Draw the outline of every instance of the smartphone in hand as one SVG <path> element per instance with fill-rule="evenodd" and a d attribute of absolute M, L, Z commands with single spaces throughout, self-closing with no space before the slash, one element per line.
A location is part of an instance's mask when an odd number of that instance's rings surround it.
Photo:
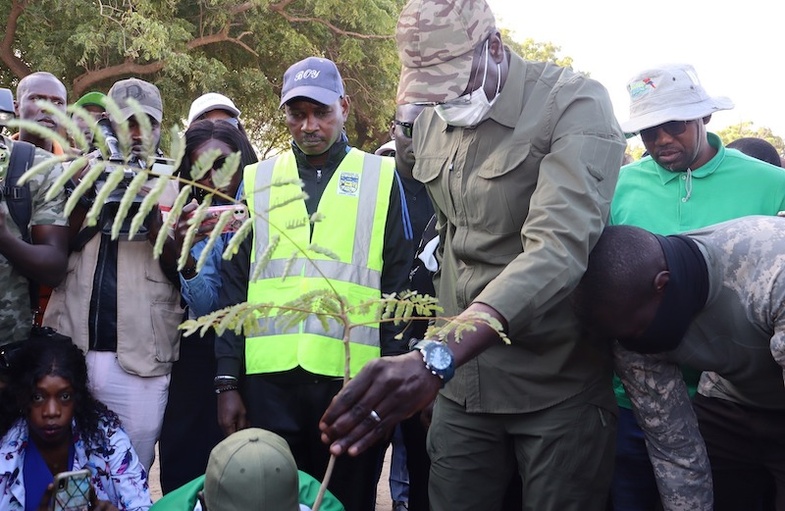
<path fill-rule="evenodd" d="M 243 204 L 234 204 L 230 205 L 221 205 L 208 207 L 198 232 L 205 234 L 211 232 L 217 223 L 219 218 L 223 212 L 228 210 L 232 211 L 232 216 L 228 223 L 224 226 L 223 233 L 236 232 L 242 225 L 244 221 L 248 218 L 249 214 L 247 207 Z"/>
<path fill-rule="evenodd" d="M 88 511 L 90 507 L 91 484 L 90 479 L 91 474 L 88 469 L 79 470 L 59 473 L 54 476 L 54 495 L 52 501 L 52 511 Z"/>

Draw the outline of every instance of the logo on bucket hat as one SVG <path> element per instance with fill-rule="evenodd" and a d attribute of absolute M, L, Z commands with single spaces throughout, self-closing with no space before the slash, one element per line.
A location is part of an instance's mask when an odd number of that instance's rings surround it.
<path fill-rule="evenodd" d="M 703 118 L 717 111 L 733 109 L 734 105 L 728 97 L 710 97 L 701 84 L 692 65 L 686 64 L 673 64 L 643 71 L 628 81 L 627 89 L 630 96 L 630 118 L 620 124 L 624 132 L 635 134 L 642 130 L 663 124 L 670 121 L 688 121 Z"/>
<path fill-rule="evenodd" d="M 302 97 L 313 100 L 325 105 L 331 104 L 341 97 L 345 95 L 341 76 L 334 62 L 328 59 L 316 57 L 309 57 L 290 66 L 285 73 L 283 83 L 279 108 L 295 97 Z"/>
<path fill-rule="evenodd" d="M 410 0 L 403 9 L 397 23 L 396 40 L 402 67 L 396 103 L 443 103 L 462 96 L 470 78 L 474 49 L 488 38 L 496 28 L 495 18 L 485 0 Z"/>
<path fill-rule="evenodd" d="M 115 83 L 110 89 L 108 95 L 119 107 L 122 118 L 120 121 L 125 121 L 134 115 L 135 111 L 128 103 L 128 99 L 131 98 L 138 102 L 141 110 L 153 118 L 159 123 L 162 121 L 162 101 L 159 89 L 154 84 L 135 78 L 129 78 Z"/>

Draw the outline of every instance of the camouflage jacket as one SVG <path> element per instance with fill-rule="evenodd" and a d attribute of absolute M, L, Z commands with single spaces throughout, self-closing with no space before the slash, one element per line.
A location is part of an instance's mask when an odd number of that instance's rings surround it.
<path fill-rule="evenodd" d="M 29 280 L 13 268 L 4 255 L 0 254 L 0 344 L 27 338 L 32 324 L 32 315 L 29 292 Z M 41 225 L 50 225 L 67 226 L 68 222 L 64 215 L 66 197 L 63 189 L 51 202 L 45 199 L 46 193 L 62 171 L 61 165 L 56 165 L 47 172 L 39 173 L 29 181 L 32 201 L 32 211 L 30 226 Z M 4 182 L 13 141 L 3 136 L 0 140 L 0 186 L 4 186 Z M 18 227 L 11 218 L 4 198 L 0 194 L 0 215 L 13 235 L 22 237 Z M 34 165 L 52 157 L 52 154 L 36 147 Z"/>
<path fill-rule="evenodd" d="M 706 260 L 709 273 L 710 289 L 706 305 L 693 322 L 677 349 L 664 354 L 644 355 L 628 351 L 616 345 L 616 369 L 632 401 L 633 409 L 645 434 L 664 506 L 668 510 L 712 510 L 712 486 L 709 462 L 679 366 L 684 365 L 704 372 L 699 387 L 700 394 L 727 400 L 758 409 L 785 410 L 785 388 L 782 383 L 785 364 L 785 224 L 785 219 L 767 216 L 749 216 L 686 233 L 698 244 Z"/>

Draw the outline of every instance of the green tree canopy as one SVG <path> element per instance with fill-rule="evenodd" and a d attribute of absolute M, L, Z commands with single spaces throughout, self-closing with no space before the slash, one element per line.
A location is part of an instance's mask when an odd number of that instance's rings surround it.
<path fill-rule="evenodd" d="M 516 41 L 509 30 L 501 27 L 500 32 L 504 42 L 514 51 L 527 60 L 551 62 L 564 67 L 572 67 L 573 58 L 558 55 L 561 50 L 561 46 L 557 46 L 550 42 L 537 42 L 531 38 L 527 38 L 520 42 Z"/>
<path fill-rule="evenodd" d="M 155 83 L 161 89 L 165 106 L 165 123 L 173 126 L 185 118 L 191 101 L 204 92 L 219 91 L 232 98 L 242 111 L 246 127 L 264 155 L 271 148 L 284 146 L 289 142 L 277 107 L 283 73 L 289 65 L 307 56 L 318 55 L 334 60 L 341 70 L 353 107 L 347 128 L 354 144 L 370 149 L 387 131 L 385 116 L 393 100 L 398 77 L 398 59 L 392 34 L 404 0 L 166 0 L 12 0 L 0 3 L 0 17 L 5 20 L 5 33 L 0 41 L 0 84 L 14 88 L 18 80 L 33 71 L 49 71 L 61 78 L 69 90 L 69 102 L 92 90 L 107 91 L 113 82 L 133 75 Z"/>
<path fill-rule="evenodd" d="M 754 127 L 753 122 L 740 122 L 742 123 L 732 125 L 716 133 L 721 138 L 722 142 L 726 145 L 735 140 L 745 137 L 754 137 L 764 139 L 773 145 L 777 150 L 781 157 L 785 154 L 785 142 L 781 137 L 774 134 L 771 129 L 763 127 L 759 128 Z"/>
<path fill-rule="evenodd" d="M 406 0 L 94 0 L 10 0 L 0 3 L 0 19 L 5 19 L 5 32 L 0 41 L 0 86 L 14 89 L 19 79 L 34 71 L 49 71 L 61 78 L 67 87 L 71 103 L 91 90 L 106 92 L 115 81 L 133 76 L 155 83 L 163 93 L 165 126 L 179 125 L 186 117 L 191 101 L 205 92 L 216 91 L 231 97 L 243 112 L 242 119 L 262 158 L 273 150 L 288 146 L 289 140 L 278 105 L 283 74 L 289 65 L 307 56 L 318 55 L 334 60 L 341 70 L 352 105 L 347 131 L 352 144 L 371 151 L 387 140 L 389 123 L 393 114 L 400 66 L 393 37 L 398 15 Z M 507 29 L 501 29 L 504 41 L 525 58 L 571 66 L 572 58 L 557 56 L 560 48 L 550 43 L 539 43 L 529 39 L 517 43 Z"/>

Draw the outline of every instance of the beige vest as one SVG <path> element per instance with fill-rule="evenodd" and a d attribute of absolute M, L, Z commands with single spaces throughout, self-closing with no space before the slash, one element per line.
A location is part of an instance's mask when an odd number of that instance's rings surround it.
<path fill-rule="evenodd" d="M 153 258 L 152 245 L 146 241 L 125 241 L 119 240 L 117 268 L 118 315 L 117 320 L 117 357 L 120 365 L 128 373 L 145 377 L 158 376 L 170 373 L 172 363 L 178 359 L 180 334 L 176 327 L 184 320 L 184 310 L 180 307 L 180 292 L 166 277 L 160 268 L 158 260 Z M 95 235 L 81 251 L 70 254 L 66 278 L 52 293 L 44 315 L 43 324 L 54 328 L 65 335 L 71 336 L 75 344 L 86 352 L 88 347 L 88 325 L 90 302 L 100 243 L 100 235 Z"/>

